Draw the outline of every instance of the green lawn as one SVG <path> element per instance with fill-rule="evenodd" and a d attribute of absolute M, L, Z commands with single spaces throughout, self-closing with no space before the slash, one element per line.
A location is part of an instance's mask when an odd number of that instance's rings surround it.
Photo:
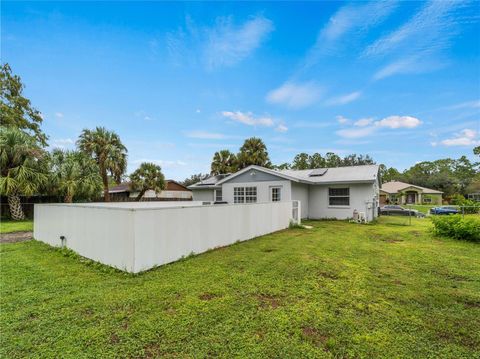
<path fill-rule="evenodd" d="M 134 276 L 92 265 L 35 241 L 1 245 L 1 267 L 0 356 L 7 358 L 33 357 L 70 358 L 97 357 L 200 357 L 297 358 L 303 357 L 348 358 L 479 358 L 480 352 L 480 245 L 431 236 L 429 219 L 413 219 L 414 226 L 406 226 L 384 223 L 382 218 L 377 225 L 361 225 L 332 221 L 311 221 L 312 229 L 292 229 L 213 251 Z"/>
<path fill-rule="evenodd" d="M 26 231 L 33 231 L 33 221 L 31 220 L 16 221 L 0 219 L 0 233 L 8 233 Z"/>

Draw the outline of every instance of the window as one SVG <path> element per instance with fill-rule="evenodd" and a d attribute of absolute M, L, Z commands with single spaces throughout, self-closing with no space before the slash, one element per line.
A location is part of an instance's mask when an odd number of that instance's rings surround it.
<path fill-rule="evenodd" d="M 246 187 L 245 190 L 245 202 L 248 203 L 253 203 L 257 202 L 257 188 L 255 187 Z"/>
<path fill-rule="evenodd" d="M 281 187 L 272 187 L 271 190 L 271 198 L 272 202 L 281 201 Z"/>
<path fill-rule="evenodd" d="M 257 188 L 255 187 L 234 187 L 234 203 L 253 203 L 257 202 Z"/>
<path fill-rule="evenodd" d="M 234 203 L 244 203 L 245 199 L 245 191 L 244 187 L 234 187 Z"/>
<path fill-rule="evenodd" d="M 215 201 L 217 202 L 221 202 L 222 200 L 222 189 L 216 189 L 215 192 Z"/>
<path fill-rule="evenodd" d="M 349 188 L 329 188 L 329 205 L 332 206 L 348 206 L 350 205 L 349 198 L 350 200 L 349 192 Z"/>

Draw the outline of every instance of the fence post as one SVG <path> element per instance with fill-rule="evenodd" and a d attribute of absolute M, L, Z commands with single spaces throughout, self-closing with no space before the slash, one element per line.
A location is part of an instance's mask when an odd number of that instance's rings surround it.
<path fill-rule="evenodd" d="M 462 217 L 463 219 L 465 214 L 464 211 L 465 213 L 464 208 L 466 207 L 462 206 L 461 209 L 462 207 Z"/>

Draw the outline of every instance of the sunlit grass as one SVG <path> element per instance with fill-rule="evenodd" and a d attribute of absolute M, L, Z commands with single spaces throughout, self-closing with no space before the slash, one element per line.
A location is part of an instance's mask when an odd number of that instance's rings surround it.
<path fill-rule="evenodd" d="M 430 219 L 412 219 L 411 227 L 390 223 L 391 217 L 383 217 L 377 224 L 363 225 L 337 221 L 307 221 L 314 228 L 287 230 L 203 254 L 135 276 L 86 264 L 77 258 L 34 241 L 1 245 L 1 319 L 0 356 L 7 358 L 34 357 L 175 357 L 322 358 L 424 357 L 477 358 L 480 342 L 480 245 L 432 236 Z"/>

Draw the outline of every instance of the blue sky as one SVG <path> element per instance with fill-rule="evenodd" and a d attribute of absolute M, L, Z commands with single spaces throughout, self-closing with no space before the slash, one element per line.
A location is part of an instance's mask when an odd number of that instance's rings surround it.
<path fill-rule="evenodd" d="M 250 3 L 68 2 L 4 2 L 1 6 L 1 56 L 25 82 L 27 95 L 44 116 L 44 130 L 49 135 L 51 146 L 72 148 L 80 130 L 101 125 L 117 132 L 129 149 L 129 171 L 133 171 L 141 161 L 152 161 L 161 165 L 167 177 L 181 180 L 194 173 L 207 172 L 214 152 L 226 148 L 236 152 L 246 137 L 259 136 L 266 142 L 273 163 L 290 162 L 295 154 L 334 151 L 341 155 L 352 153 L 370 154 L 377 162 L 403 169 L 420 161 L 467 155 L 473 160 L 472 149 L 480 140 L 480 2 L 308 2 Z"/>

